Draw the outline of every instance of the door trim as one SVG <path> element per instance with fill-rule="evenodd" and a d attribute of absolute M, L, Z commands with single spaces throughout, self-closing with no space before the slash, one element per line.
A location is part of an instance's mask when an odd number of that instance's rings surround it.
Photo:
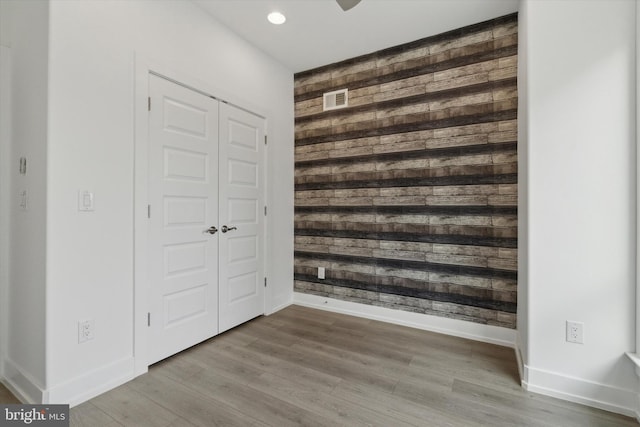
<path fill-rule="evenodd" d="M 226 103 L 265 119 L 265 134 L 267 134 L 269 121 L 267 115 L 249 101 L 240 101 L 249 108 L 239 106 L 237 102 L 225 101 L 223 98 L 212 94 L 226 93 L 223 89 L 214 87 L 191 76 L 186 72 L 178 71 L 166 65 L 151 60 L 138 53 L 134 53 L 134 97 L 133 101 L 134 125 L 134 192 L 133 279 L 134 284 L 133 295 L 133 339 L 134 377 L 147 373 L 149 357 L 147 347 L 148 336 L 147 317 L 149 310 L 149 278 L 147 273 L 148 255 L 147 237 L 148 233 L 147 208 L 149 197 L 148 186 L 149 128 L 148 119 L 149 75 L 153 74 L 179 85 Z M 264 168 L 262 173 L 265 184 L 263 198 L 265 205 L 268 199 L 269 183 L 267 179 L 269 158 L 267 149 L 265 151 L 263 161 Z M 263 266 L 266 276 L 269 272 L 266 257 L 269 240 L 266 219 L 263 231 L 265 237 L 262 244 L 264 253 Z M 270 288 L 266 287 L 264 299 L 264 312 L 267 313 L 267 302 L 270 298 Z"/>

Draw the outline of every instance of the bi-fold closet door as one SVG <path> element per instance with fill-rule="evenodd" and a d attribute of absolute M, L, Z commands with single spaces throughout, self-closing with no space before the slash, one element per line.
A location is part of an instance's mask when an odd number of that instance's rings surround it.
<path fill-rule="evenodd" d="M 148 246 L 149 308 L 149 365 L 264 313 L 264 145 L 264 119 L 238 108 L 154 75 L 150 75 L 149 142 L 149 233 Z"/>

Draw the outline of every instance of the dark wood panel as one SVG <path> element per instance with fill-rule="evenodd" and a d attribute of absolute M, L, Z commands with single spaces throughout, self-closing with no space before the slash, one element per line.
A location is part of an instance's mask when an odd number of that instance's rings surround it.
<path fill-rule="evenodd" d="M 450 112 L 447 117 L 438 117 L 447 114 L 440 112 L 432 112 L 405 116 L 402 120 L 383 119 L 364 124 L 360 130 L 347 130 L 339 129 L 333 134 L 296 138 L 294 145 L 298 146 L 353 139 L 387 135 L 427 130 L 438 129 L 482 123 L 494 122 L 517 119 L 517 109 L 513 108 L 496 111 L 493 104 L 485 104 L 480 106 L 459 107 L 461 111 Z"/>
<path fill-rule="evenodd" d="M 385 294 L 405 296 L 429 300 L 483 308 L 502 311 L 512 313 L 516 313 L 516 302 L 495 301 L 486 293 L 477 297 L 451 293 L 437 292 L 429 289 L 428 282 L 420 282 L 420 286 L 415 286 L 411 287 L 388 284 L 379 284 L 369 281 L 359 281 L 335 278 L 329 275 L 323 280 L 318 279 L 315 275 L 295 274 L 293 279 L 301 281 L 310 282 L 355 289 L 360 289 Z"/>
<path fill-rule="evenodd" d="M 491 268 L 484 268 L 458 265 L 442 264 L 428 262 L 392 259 L 334 254 L 295 251 L 294 256 L 301 259 L 310 259 L 325 262 L 339 262 L 372 265 L 378 267 L 412 270 L 467 276 L 471 276 L 506 279 L 513 280 L 517 280 L 517 272 L 510 271 Z"/>
<path fill-rule="evenodd" d="M 512 248 L 517 248 L 517 238 L 510 238 L 486 236 L 451 234 L 439 234 L 429 233 L 425 226 L 417 226 L 410 223 L 404 227 L 408 231 L 379 231 L 376 229 L 384 229 L 389 227 L 380 226 L 372 227 L 361 227 L 367 230 L 360 230 L 352 228 L 340 227 L 340 224 L 333 225 L 329 224 L 320 224 L 318 228 L 314 228 L 310 227 L 311 224 L 297 224 L 294 230 L 295 236 L 314 236 L 344 238 L 363 239 L 373 239 L 391 241 L 399 241 L 467 245 Z"/>
<path fill-rule="evenodd" d="M 314 182 L 304 182 L 308 179 L 295 179 L 295 191 L 333 189 L 360 188 L 380 188 L 436 186 L 466 185 L 481 184 L 512 184 L 517 182 L 517 175 L 512 173 L 504 174 L 478 175 L 471 172 L 467 175 L 442 176 L 430 177 L 422 177 L 416 174 L 403 177 L 394 177 L 396 176 L 383 177 L 384 173 L 378 173 L 362 174 L 352 177 L 360 179 L 347 179 L 348 177 L 328 177 L 320 176 L 313 180 Z"/>
<path fill-rule="evenodd" d="M 295 213 L 374 213 L 413 215 L 448 215 L 463 216 L 506 215 L 517 215 L 517 207 L 493 206 L 430 206 L 426 205 L 378 206 L 337 206 L 295 206 Z"/>
<path fill-rule="evenodd" d="M 327 166 L 333 166 L 357 163 L 378 162 L 385 162 L 446 157 L 467 156 L 477 154 L 493 154 L 509 152 L 515 153 L 517 149 L 517 142 L 511 141 L 502 143 L 469 145 L 462 147 L 453 147 L 404 151 L 357 156 L 341 157 L 335 157 L 335 158 L 295 162 L 296 168 Z"/>

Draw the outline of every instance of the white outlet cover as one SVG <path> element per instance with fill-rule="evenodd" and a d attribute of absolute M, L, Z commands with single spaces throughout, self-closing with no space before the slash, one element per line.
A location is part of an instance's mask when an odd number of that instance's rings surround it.
<path fill-rule="evenodd" d="M 321 279 L 325 279 L 325 267 L 318 267 L 318 278 Z"/>
<path fill-rule="evenodd" d="M 78 343 L 83 343 L 90 340 L 94 339 L 95 333 L 95 323 L 93 319 L 88 320 L 80 321 L 78 323 Z"/>
<path fill-rule="evenodd" d="M 28 193 L 26 189 L 24 189 L 19 192 L 19 205 L 21 210 L 23 211 L 27 211 L 28 209 Z"/>
<path fill-rule="evenodd" d="M 571 343 L 584 344 L 584 323 L 580 322 L 572 321 L 566 321 L 566 341 Z"/>

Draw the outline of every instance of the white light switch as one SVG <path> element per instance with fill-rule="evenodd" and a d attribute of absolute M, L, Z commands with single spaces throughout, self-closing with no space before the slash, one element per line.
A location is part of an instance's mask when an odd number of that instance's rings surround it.
<path fill-rule="evenodd" d="M 94 211 L 94 194 L 91 192 L 86 190 L 82 190 L 78 192 L 78 211 Z"/>
<path fill-rule="evenodd" d="M 318 279 L 325 279 L 325 267 L 318 267 Z"/>

